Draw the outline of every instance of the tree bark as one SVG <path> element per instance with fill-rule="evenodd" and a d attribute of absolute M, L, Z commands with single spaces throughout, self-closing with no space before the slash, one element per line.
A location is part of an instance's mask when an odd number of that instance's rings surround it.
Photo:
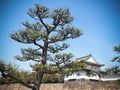
<path fill-rule="evenodd" d="M 38 73 L 40 72 L 37 72 L 36 79 L 34 83 L 34 86 L 32 90 L 40 90 L 40 85 L 41 87 L 42 80 L 44 73 L 42 72 Z"/>
<path fill-rule="evenodd" d="M 36 70 L 37 72 L 36 79 L 34 83 L 34 88 L 31 90 L 40 90 L 40 85 L 41 87 L 42 80 L 44 73 L 45 70 L 43 69 L 42 71 Z M 48 42 L 44 42 L 44 46 L 42 54 L 42 58 L 41 63 L 42 65 L 46 65 L 47 61 L 46 63 L 47 59 L 46 61 L 47 55 Z M 48 37 L 47 35 L 46 41 L 48 41 Z"/>

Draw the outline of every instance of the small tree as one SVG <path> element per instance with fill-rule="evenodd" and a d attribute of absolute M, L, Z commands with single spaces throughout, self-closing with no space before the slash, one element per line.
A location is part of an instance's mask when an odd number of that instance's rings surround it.
<path fill-rule="evenodd" d="M 18 66 L 9 64 L 5 64 L 1 59 L 0 63 L 0 67 L 1 77 L 2 75 L 1 80 L 3 76 L 4 79 L 2 80 L 4 80 L 3 83 L 14 83 L 19 82 L 23 83 L 23 85 L 25 81 L 25 83 L 29 83 L 29 82 L 31 78 L 32 73 L 25 71 L 19 70 Z M 22 79 L 22 82 L 21 81 Z"/>
<path fill-rule="evenodd" d="M 119 76 L 120 74 L 120 67 L 118 66 L 112 66 L 114 67 L 106 68 L 106 72 L 108 75 L 112 75 L 117 76 L 115 75 Z M 116 60 L 119 64 L 120 62 L 120 45 L 116 46 L 113 48 L 113 51 L 117 52 L 118 56 L 112 57 L 114 58 L 110 61 L 115 62 Z M 119 88 L 120 84 L 120 81 L 118 80 L 117 79 L 116 84 L 114 81 L 115 85 L 112 84 L 114 83 L 109 83 L 110 85 L 108 86 L 115 89 L 119 89 L 120 87 Z"/>
<path fill-rule="evenodd" d="M 70 13 L 69 9 L 64 9 L 60 8 L 58 9 L 54 9 L 51 13 L 48 8 L 40 5 L 35 5 L 35 7 L 34 9 L 30 9 L 29 8 L 28 15 L 36 21 L 36 23 L 32 24 L 28 23 L 27 21 L 22 24 L 26 27 L 24 28 L 26 29 L 20 30 L 11 34 L 11 38 L 16 41 L 20 43 L 27 44 L 32 44 L 36 46 L 33 48 L 29 48 L 21 49 L 22 56 L 16 55 L 18 56 L 15 56 L 16 59 L 22 61 L 27 61 L 31 60 L 37 62 L 35 65 L 31 65 L 31 66 L 36 73 L 35 79 L 33 85 L 33 86 L 28 84 L 24 81 L 21 80 L 23 79 L 15 78 L 9 74 L 2 72 L 3 73 L 12 78 L 17 80 L 20 83 L 24 85 L 33 90 L 39 90 L 44 74 L 59 73 L 63 73 L 61 74 L 72 72 L 78 70 L 78 66 L 79 66 L 79 71 L 83 66 L 84 68 L 84 64 L 78 65 L 74 67 L 70 66 L 71 60 L 71 58 L 74 56 L 70 53 L 60 53 L 60 51 L 62 51 L 68 48 L 69 46 L 69 45 L 65 43 L 61 43 L 59 42 L 63 42 L 69 39 L 74 39 L 82 35 L 82 34 L 78 28 L 72 27 L 71 23 L 73 20 L 73 18 Z"/>
<path fill-rule="evenodd" d="M 120 62 L 120 45 L 116 46 L 115 46 L 113 50 L 118 53 L 118 56 L 113 57 L 112 61 L 114 62 L 115 61 Z"/>
<path fill-rule="evenodd" d="M 117 52 L 118 56 L 113 57 L 112 61 L 115 62 L 113 61 L 118 61 L 116 62 L 120 63 L 120 45 L 116 46 L 115 46 L 113 50 L 116 52 Z M 115 66 L 111 68 L 113 73 L 116 74 L 118 74 L 119 76 L 120 72 L 120 67 L 119 66 Z"/>
<path fill-rule="evenodd" d="M 120 70 L 119 66 L 113 66 L 115 67 L 107 68 L 106 69 L 106 73 L 109 75 L 120 75 Z"/>
<path fill-rule="evenodd" d="M 107 74 L 118 75 L 120 74 L 120 67 L 118 66 L 113 66 L 115 67 L 107 68 L 106 70 Z M 110 61 L 115 62 L 116 61 L 120 63 L 120 45 L 116 46 L 113 48 L 113 51 L 117 52 L 118 56 L 112 57 L 114 58 Z"/>

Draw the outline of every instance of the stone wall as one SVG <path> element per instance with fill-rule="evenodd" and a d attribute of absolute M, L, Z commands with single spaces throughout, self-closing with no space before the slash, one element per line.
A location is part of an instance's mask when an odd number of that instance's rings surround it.
<path fill-rule="evenodd" d="M 69 81 L 62 83 L 48 84 L 42 84 L 41 86 L 41 90 L 120 90 L 120 81 L 110 81 L 100 82 L 96 81 L 82 80 L 77 80 L 75 81 Z M 7 84 L 5 85 L 0 85 L 0 90 L 32 90 L 28 88 L 19 84 Z"/>
<path fill-rule="evenodd" d="M 82 80 L 78 80 L 74 81 L 71 81 L 67 82 L 69 81 L 65 82 L 64 82 L 63 86 L 63 90 L 120 90 L 120 81 L 103 81 L 105 82 L 101 81 L 102 82 L 96 81 Z"/>
<path fill-rule="evenodd" d="M 0 90 L 32 90 L 20 84 L 6 84 L 4 85 L 0 85 Z M 42 84 L 41 86 L 41 90 L 63 90 L 63 83 L 59 84 L 61 83 L 58 83 L 54 84 Z"/>

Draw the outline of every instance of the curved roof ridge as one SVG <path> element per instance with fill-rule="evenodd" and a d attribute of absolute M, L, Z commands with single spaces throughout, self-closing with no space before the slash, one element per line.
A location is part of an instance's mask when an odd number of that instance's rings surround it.
<path fill-rule="evenodd" d="M 92 57 L 96 63 L 100 64 L 98 61 L 97 62 L 93 56 Z"/>
<path fill-rule="evenodd" d="M 80 61 L 83 60 L 87 60 L 88 59 L 93 55 L 91 54 L 88 55 L 75 59 Z"/>
<path fill-rule="evenodd" d="M 89 55 L 81 57 L 76 59 L 77 62 L 83 62 L 95 65 L 104 66 L 104 64 L 101 64 L 97 61 L 96 61 L 92 55 L 93 54 L 89 54 Z M 86 61 L 89 60 L 91 58 L 93 58 L 94 62 Z"/>

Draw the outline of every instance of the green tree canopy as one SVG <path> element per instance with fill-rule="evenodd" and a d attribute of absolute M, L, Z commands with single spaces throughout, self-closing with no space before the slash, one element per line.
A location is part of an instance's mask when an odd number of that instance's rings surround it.
<path fill-rule="evenodd" d="M 107 68 L 106 69 L 106 73 L 109 75 L 120 75 L 120 67 L 118 66 L 113 66 L 115 67 Z"/>
<path fill-rule="evenodd" d="M 12 33 L 11 36 L 12 39 L 20 43 L 27 44 L 31 44 L 35 46 L 34 48 L 25 48 L 21 49 L 21 55 L 19 55 L 15 56 L 16 59 L 22 61 L 27 61 L 31 60 L 36 62 L 36 64 L 31 66 L 36 73 L 35 79 L 33 84 L 35 84 L 32 86 L 28 84 L 23 80 L 17 78 L 19 82 L 33 90 L 39 90 L 44 74 L 55 73 L 67 73 L 82 69 L 85 65 L 84 64 L 80 65 L 81 64 L 74 65 L 75 63 L 69 64 L 72 62 L 71 59 L 74 56 L 70 53 L 64 53 L 60 52 L 68 48 L 69 46 L 65 41 L 69 39 L 73 39 L 77 38 L 82 35 L 81 31 L 79 29 L 72 26 L 73 18 L 70 13 L 70 10 L 61 8 L 55 9 L 52 11 L 48 10 L 50 9 L 46 7 L 41 5 L 36 4 L 35 7 L 36 8 L 30 9 L 29 8 L 28 15 L 35 20 L 35 23 L 30 23 L 26 21 L 22 23 L 25 28 Z M 10 74 L 3 73 L 9 76 Z"/>
<path fill-rule="evenodd" d="M 120 67 L 118 66 L 113 66 L 115 67 L 106 68 L 106 72 L 108 75 L 112 75 L 110 74 L 115 75 L 120 75 Z M 111 61 L 114 62 L 116 61 L 120 63 L 120 45 L 116 46 L 113 48 L 113 51 L 117 52 L 118 55 L 114 57 L 113 58 Z"/>
<path fill-rule="evenodd" d="M 120 45 L 116 46 L 115 46 L 113 50 L 116 52 L 117 52 L 118 56 L 113 57 L 112 61 L 114 62 L 115 61 L 120 62 Z"/>

